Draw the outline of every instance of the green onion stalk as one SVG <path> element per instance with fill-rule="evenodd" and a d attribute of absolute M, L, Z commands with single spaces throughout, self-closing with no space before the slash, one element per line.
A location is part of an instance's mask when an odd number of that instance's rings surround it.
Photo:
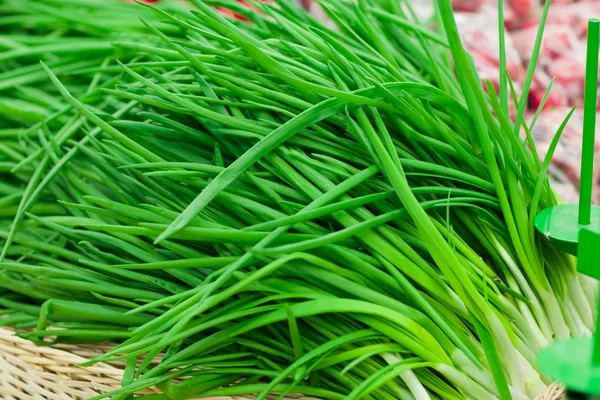
<path fill-rule="evenodd" d="M 324 399 L 533 399 L 550 383 L 537 372 L 535 352 L 557 339 L 591 334 L 594 328 L 597 287 L 576 272 L 573 259 L 555 250 L 532 226 L 537 211 L 561 202 L 545 178 L 554 148 L 572 112 L 566 116 L 545 159 L 539 159 L 523 114 L 536 62 L 532 62 L 519 99 L 504 68 L 498 93 L 489 82 L 483 88 L 471 58 L 461 44 L 449 0 L 437 0 L 434 31 L 416 18 L 409 2 L 320 0 L 332 24 L 325 25 L 288 0 L 242 6 L 232 0 L 166 1 L 157 6 L 76 0 L 6 0 L 0 7 L 0 308 L 0 324 L 21 329 L 19 335 L 40 344 L 112 342 L 115 347 L 87 363 L 127 361 L 121 388 L 94 398 L 126 399 L 145 388 L 157 386 L 165 399 L 247 395 L 299 394 Z M 532 57 L 536 61 L 549 5 L 547 1 Z M 243 21 L 224 17 L 215 7 L 226 8 L 244 17 Z M 515 102 L 517 117 L 509 119 L 508 100 Z"/>

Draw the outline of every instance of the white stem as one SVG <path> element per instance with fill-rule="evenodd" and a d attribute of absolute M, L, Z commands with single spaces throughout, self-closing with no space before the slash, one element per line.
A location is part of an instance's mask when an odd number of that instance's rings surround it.
<path fill-rule="evenodd" d="M 488 391 L 466 375 L 466 374 L 460 372 L 453 367 L 445 364 L 440 364 L 433 367 L 451 382 L 465 393 L 467 397 L 479 400 L 497 400 L 496 396 Z"/>
<path fill-rule="evenodd" d="M 525 383 L 525 392 L 529 398 L 535 398 L 543 392 L 546 388 L 546 386 L 538 373 L 531 365 L 523 356 L 523 355 L 517 352 L 517 358 L 512 362 L 516 362 L 524 379 Z"/>
<path fill-rule="evenodd" d="M 527 279 L 503 246 L 492 236 L 490 238 L 493 242 L 497 250 L 516 280 L 525 296 L 531 303 L 532 310 L 538 325 L 547 340 L 552 341 L 553 337 L 552 328 L 544 309 L 530 285 Z M 518 300 L 517 300 L 518 303 L 524 303 Z M 529 307 L 526 303 L 524 307 Z"/>
<path fill-rule="evenodd" d="M 536 355 L 525 343 L 521 338 L 517 338 L 517 342 L 516 346 L 515 346 L 519 353 L 528 361 L 529 365 L 534 366 L 537 364 L 537 360 Z"/>
<path fill-rule="evenodd" d="M 408 388 L 413 395 L 416 400 L 431 400 L 431 398 L 426 390 L 415 374 L 412 370 L 407 370 L 399 375 L 401 379 L 405 382 Z M 403 359 L 399 354 L 385 353 L 384 352 L 383 357 L 388 364 L 393 364 Z"/>
<path fill-rule="evenodd" d="M 591 304 L 586 296 L 584 288 L 576 274 L 569 275 L 567 283 L 569 296 L 573 302 L 574 305 L 580 316 L 582 321 L 590 331 L 594 329 L 594 321 Z"/>
<path fill-rule="evenodd" d="M 410 391 L 398 385 L 394 385 L 394 387 L 390 388 L 394 393 L 393 393 L 397 398 L 401 399 L 412 400 L 416 400 L 415 398 Z"/>
<path fill-rule="evenodd" d="M 570 314 L 574 324 L 576 332 L 572 336 L 591 336 L 592 332 L 586 325 L 583 321 L 579 312 L 577 308 L 573 302 L 571 298 L 567 298 L 567 306 L 568 310 L 566 311 Z"/>
<path fill-rule="evenodd" d="M 555 339 L 565 339 L 570 337 L 570 331 L 566 323 L 563 315 L 561 311 L 560 306 L 553 292 L 544 290 L 539 290 L 538 292 L 541 300 L 545 307 L 547 313 L 550 320 L 551 325 L 555 333 Z"/>
<path fill-rule="evenodd" d="M 504 327 L 498 317 L 495 313 L 491 313 L 486 315 L 488 323 L 491 329 L 491 333 L 495 341 L 502 366 L 507 373 L 510 380 L 510 384 L 515 387 L 517 391 L 525 392 L 525 385 L 522 373 L 514 364 L 514 360 L 518 357 L 522 357 L 515 348 L 508 335 Z"/>
<path fill-rule="evenodd" d="M 517 326 L 525 335 L 532 346 L 534 351 L 537 351 L 545 347 L 550 343 L 540 328 L 533 314 L 525 302 L 516 300 L 518 310 L 514 309 L 513 305 L 509 300 L 504 297 L 500 297 L 501 301 L 506 305 L 506 307 L 514 311 L 510 316 L 515 319 Z M 507 276 L 507 282 L 509 286 L 512 289 L 520 293 L 520 291 L 513 277 Z"/>
<path fill-rule="evenodd" d="M 403 389 L 401 389 L 401 396 L 398 398 L 402 399 L 411 400 L 416 400 L 415 398 L 410 391 Z"/>
<path fill-rule="evenodd" d="M 563 314 L 566 322 L 570 330 L 572 336 L 579 337 L 583 335 L 582 329 L 576 321 L 575 316 L 577 312 L 572 305 L 568 298 L 560 304 L 563 310 Z"/>
<path fill-rule="evenodd" d="M 578 274 L 579 280 L 586 296 L 591 306 L 592 315 L 593 323 L 591 329 L 594 330 L 595 328 L 595 322 L 597 318 L 598 311 L 596 305 L 598 302 L 599 283 L 594 279 L 582 274 Z"/>
<path fill-rule="evenodd" d="M 457 363 L 466 373 L 470 377 L 484 388 L 493 394 L 498 395 L 497 387 L 492 375 L 487 369 L 482 369 L 477 366 L 463 354 L 459 354 L 455 351 L 452 356 L 452 357 Z M 510 385 L 509 388 L 513 400 L 529 400 L 528 396 L 523 392 L 517 390 Z"/>
<path fill-rule="evenodd" d="M 464 353 L 461 349 L 456 349 L 451 355 L 452 360 L 471 378 L 490 392 L 494 394 L 498 394 L 496 385 L 490 372 L 486 368 L 481 368 L 473 363 Z"/>

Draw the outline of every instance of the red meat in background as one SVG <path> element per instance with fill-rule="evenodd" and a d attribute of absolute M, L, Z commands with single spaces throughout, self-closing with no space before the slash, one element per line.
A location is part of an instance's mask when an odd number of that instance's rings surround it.
<path fill-rule="evenodd" d="M 564 92 L 564 88 L 557 86 L 553 86 L 549 93 L 543 108 L 544 111 L 568 106 L 567 97 Z M 547 91 L 547 86 L 541 86 L 537 87 L 531 87 L 528 99 L 528 105 L 531 110 L 537 110 L 541 104 L 544 97 Z"/>
<path fill-rule="evenodd" d="M 452 0 L 452 6 L 454 10 L 464 12 L 473 12 L 477 11 L 481 8 L 484 3 L 484 0 Z"/>
<path fill-rule="evenodd" d="M 508 0 L 507 3 L 508 5 L 517 17 L 522 18 L 528 17 L 533 15 L 539 12 L 541 8 L 538 0 Z"/>
<path fill-rule="evenodd" d="M 479 13 L 456 13 L 455 17 L 462 40 L 465 47 L 471 53 L 478 64 L 478 60 L 486 60 L 487 64 L 479 61 L 479 65 L 487 69 L 488 65 L 493 65 L 498 71 L 499 65 L 499 43 L 497 10 L 490 6 L 485 6 Z M 507 70 L 512 79 L 516 82 L 522 82 L 525 76 L 525 71 L 518 51 L 511 37 L 507 36 L 505 40 L 505 44 L 507 61 Z"/>
<path fill-rule="evenodd" d="M 494 86 L 498 94 L 499 91 L 499 77 L 500 73 L 498 24 L 497 9 L 486 4 L 479 13 L 456 13 L 455 16 L 461 38 L 465 47 L 471 54 L 483 85 L 489 80 Z M 521 92 L 522 83 L 525 77 L 525 71 L 518 52 L 510 36 L 506 36 L 505 44 L 507 61 L 506 67 L 509 75 L 512 79 L 518 96 Z M 512 119 L 516 114 L 516 108 L 513 102 L 509 102 L 509 114 Z"/>
<path fill-rule="evenodd" d="M 560 5 L 552 6 L 549 12 L 547 20 L 547 25 L 555 25 L 568 26 L 572 28 L 578 37 L 582 37 L 587 31 L 587 21 L 591 7 L 588 5 L 577 3 L 578 4 Z"/>
<path fill-rule="evenodd" d="M 567 26 L 555 25 L 548 25 L 545 29 L 541 47 L 538 59 L 538 65 L 546 66 L 554 60 L 558 58 L 571 53 L 579 46 L 579 40 L 572 28 Z M 535 44 L 538 26 L 537 25 L 515 32 L 510 35 L 520 56 L 523 63 L 528 65 Z"/>
<path fill-rule="evenodd" d="M 554 134 L 571 106 L 579 105 L 580 109 L 576 111 L 562 137 L 554 157 L 551 173 L 555 189 L 568 201 L 576 201 L 578 193 L 582 119 L 583 93 L 585 81 L 585 38 L 587 34 L 587 20 L 591 17 L 600 17 L 600 1 L 578 2 L 555 0 L 547 19 L 542 45 L 534 77 L 528 98 L 529 113 L 533 114 L 538 108 L 545 94 L 551 79 L 555 79 L 554 83 L 535 131 L 536 141 L 543 156 Z M 496 12 L 497 0 L 486 0 L 487 6 L 475 14 L 461 13 L 461 17 L 457 19 L 465 47 L 472 52 L 478 69 L 483 79 L 490 79 L 497 85 L 496 55 L 498 50 L 497 19 L 491 14 Z M 526 68 L 530 60 L 537 33 L 542 2 L 529 0 L 507 0 L 505 4 L 505 14 L 510 18 L 504 20 L 512 42 L 507 41 L 507 51 L 510 62 L 512 47 L 516 48 L 522 68 Z M 522 74 L 510 71 L 512 79 L 522 83 Z M 600 190 L 600 173 L 596 172 L 595 180 Z M 600 192 L 596 199 L 600 204 Z M 481 23 L 481 18 L 485 19 L 486 23 Z"/>
<path fill-rule="evenodd" d="M 577 109 L 572 115 L 564 131 L 553 155 L 553 167 L 551 173 L 554 179 L 555 187 L 559 194 L 568 201 L 577 201 L 580 178 L 580 167 L 583 118 L 583 110 Z M 532 132 L 540 158 L 543 159 L 555 134 L 570 110 L 569 108 L 558 108 L 553 110 L 544 111 L 540 116 Z M 598 190 L 595 190 L 596 195 L 595 199 L 600 201 L 600 137 L 596 137 L 595 149 L 596 157 L 594 176 L 594 181 Z M 527 115 L 527 120 L 531 123 L 533 113 Z M 600 119 L 598 119 L 596 129 L 600 131 Z"/>
<path fill-rule="evenodd" d="M 539 108 L 552 80 L 549 74 L 542 68 L 538 67 L 535 72 L 529 94 L 528 101 L 530 109 L 534 112 Z M 550 109 L 564 107 L 568 106 L 568 98 L 564 88 L 555 82 L 550 91 L 544 107 L 545 110 Z"/>
<path fill-rule="evenodd" d="M 581 18 L 576 28 L 582 38 L 587 38 L 588 19 L 593 17 L 596 18 L 600 18 L 600 1 L 596 0 L 592 0 L 587 2 L 577 3 L 576 6 L 580 7 L 580 12 Z"/>
<path fill-rule="evenodd" d="M 560 87 L 566 98 L 565 99 L 567 105 L 583 105 L 583 99 L 585 79 L 585 51 L 581 52 L 575 51 L 572 54 L 561 57 L 550 64 L 548 68 L 548 75 L 555 77 L 555 86 Z M 583 60 L 578 60 L 579 56 L 583 54 Z"/>
<path fill-rule="evenodd" d="M 596 0 L 593 2 L 570 2 L 560 3 L 554 0 L 550 8 L 546 22 L 546 27 L 557 25 L 572 28 L 575 35 L 581 38 L 587 36 L 587 22 L 590 17 L 596 16 L 600 16 L 600 3 Z M 541 13 L 538 12 L 522 17 L 518 27 L 523 30 L 539 24 Z"/>

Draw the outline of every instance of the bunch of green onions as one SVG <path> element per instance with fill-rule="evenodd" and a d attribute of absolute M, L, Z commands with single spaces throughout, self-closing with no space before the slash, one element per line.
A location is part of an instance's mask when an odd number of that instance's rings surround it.
<path fill-rule="evenodd" d="M 122 388 L 100 397 L 127 399 L 143 388 L 157 386 L 165 393 L 152 399 L 187 399 L 199 397 L 298 393 L 324 399 L 504 400 L 534 398 L 549 383 L 536 372 L 535 352 L 556 339 L 592 333 L 597 288 L 574 270 L 574 262 L 534 232 L 533 218 L 539 210 L 559 202 L 544 177 L 552 155 L 539 159 L 523 114 L 550 1 L 546 6 L 522 97 L 516 98 L 504 67 L 498 95 L 490 83 L 484 92 L 471 59 L 460 43 L 449 0 L 437 0 L 435 32 L 419 23 L 407 0 L 321 0 L 322 5 L 338 29 L 330 29 L 287 0 L 245 8 L 232 0 L 192 0 L 190 8 L 176 1 L 150 6 L 80 0 L 5 0 L 0 7 L 0 277 L 1 324 L 23 329 L 20 335 L 40 344 L 114 342 L 115 348 L 89 362 L 127 360 Z M 224 18 L 213 6 L 228 8 L 248 18 L 248 23 Z M 514 101 L 518 111 L 515 122 L 508 118 L 508 101 Z"/>

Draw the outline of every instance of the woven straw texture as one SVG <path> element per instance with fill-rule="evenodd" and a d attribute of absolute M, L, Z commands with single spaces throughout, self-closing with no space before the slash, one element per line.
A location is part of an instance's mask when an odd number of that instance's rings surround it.
<path fill-rule="evenodd" d="M 0 328 L 0 399 L 5 400 L 84 400 L 103 393 L 121 386 L 122 369 L 124 365 L 119 363 L 109 364 L 101 363 L 88 367 L 80 367 L 76 365 L 107 350 L 106 346 L 93 346 L 59 345 L 52 347 L 38 346 L 31 342 L 15 336 L 13 331 Z M 535 400 L 562 400 L 564 396 L 564 389 L 558 385 L 554 384 L 549 386 L 548 390 Z M 212 397 L 203 400 L 246 400 L 239 397 Z M 146 394 L 159 393 L 158 390 L 146 390 Z M 297 398 L 293 400 L 310 400 L 307 398 Z"/>
<path fill-rule="evenodd" d="M 81 400 L 121 387 L 122 370 L 118 364 L 114 365 L 99 363 L 90 367 L 80 367 L 76 365 L 107 349 L 100 346 L 83 346 L 65 345 L 53 347 L 38 346 L 27 340 L 14 336 L 14 332 L 0 328 L 0 399 L 5 400 Z M 157 393 L 157 391 L 149 391 L 148 393 Z"/>

